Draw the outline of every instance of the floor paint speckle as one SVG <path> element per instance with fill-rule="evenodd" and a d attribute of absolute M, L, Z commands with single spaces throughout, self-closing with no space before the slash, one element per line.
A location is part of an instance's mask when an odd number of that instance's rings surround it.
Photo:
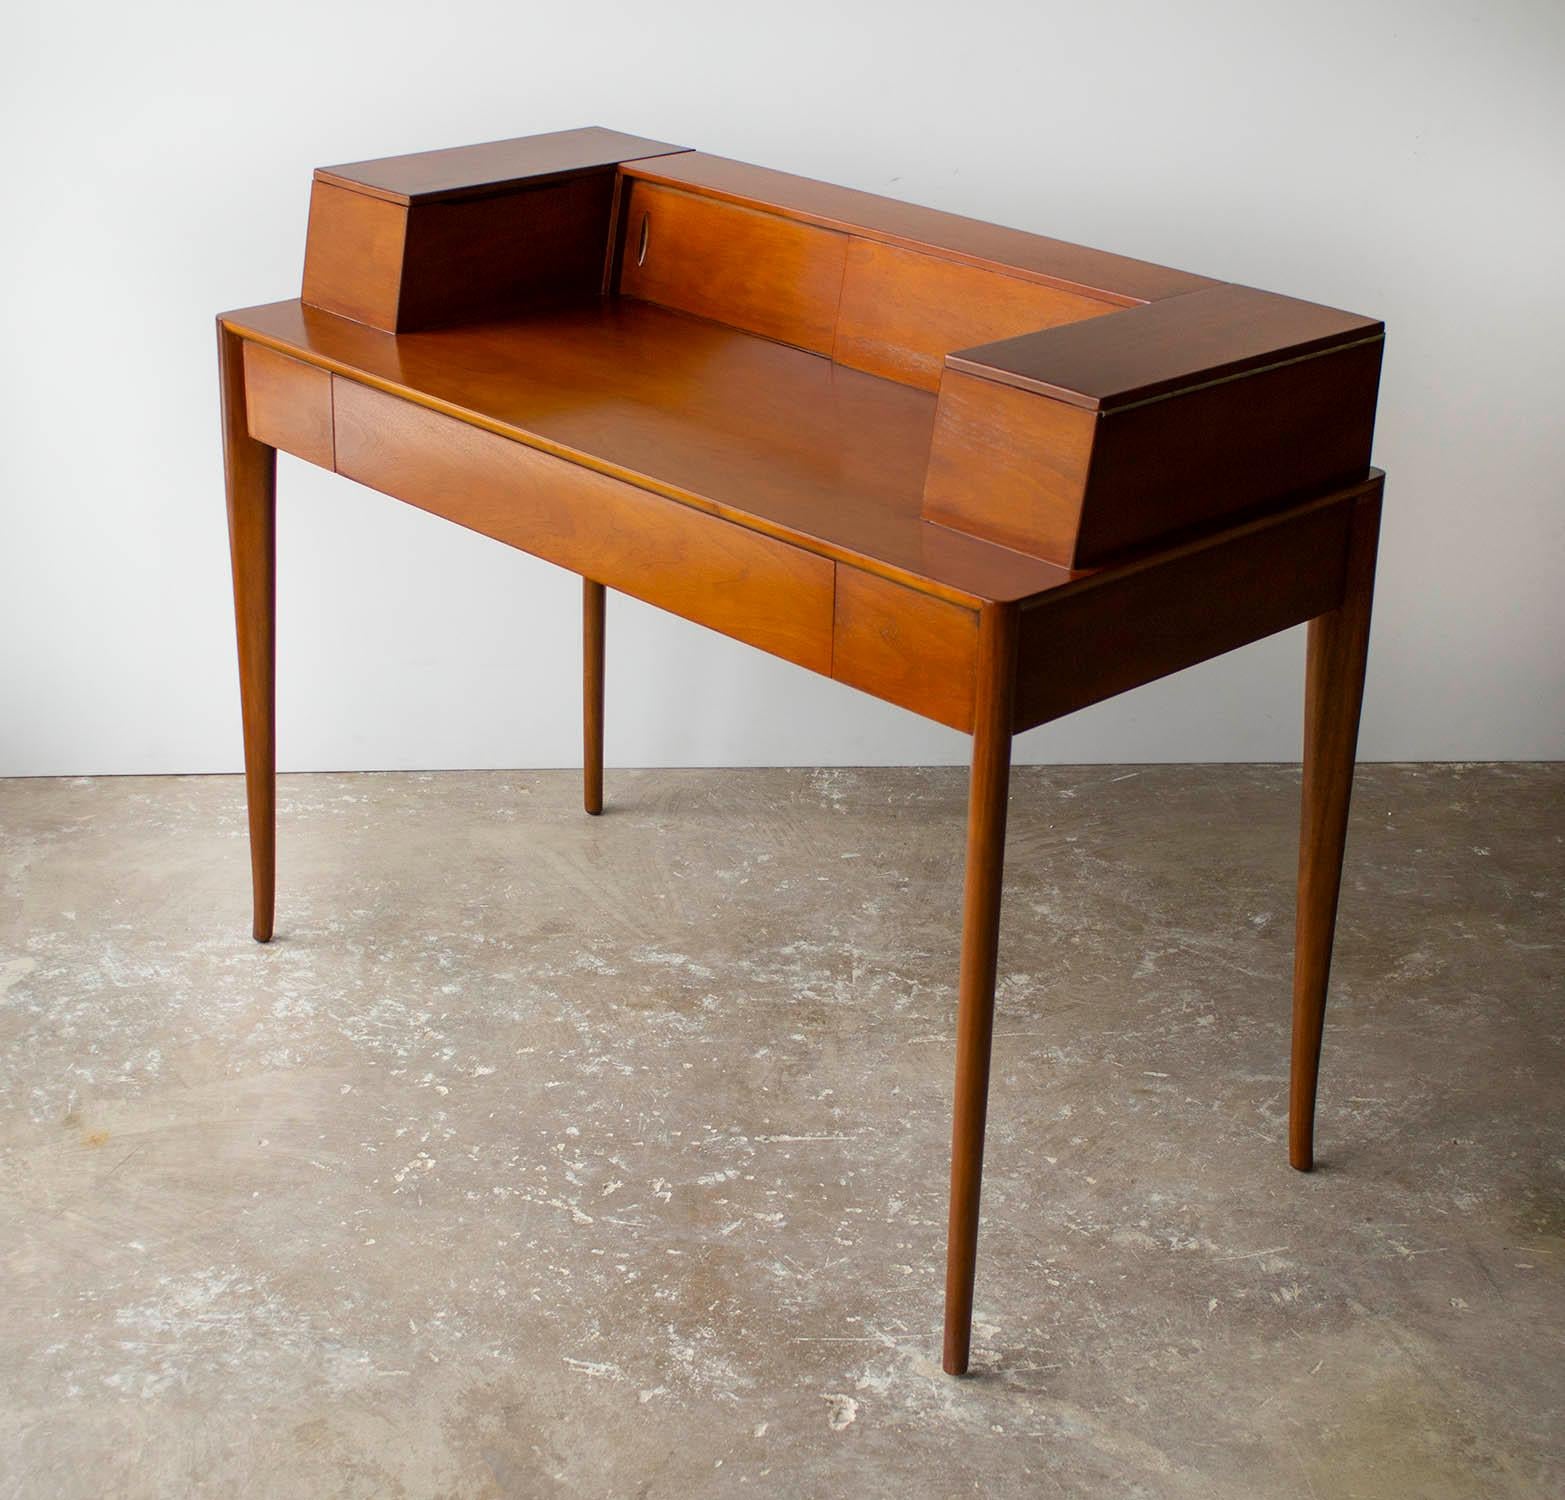
<path fill-rule="evenodd" d="M 0 780 L 0 1496 L 879 1497 L 1547 1497 L 1565 1492 L 1565 931 L 1565 766 L 1365 766 L 1355 804 L 1323 1075 L 1317 1174 L 1292 1174 L 1284 1156 L 1296 768 L 1019 768 L 1014 781 L 973 1379 L 952 1382 L 937 1367 L 964 777 L 950 770 L 610 772 L 605 817 L 580 815 L 578 777 L 562 772 L 283 777 L 278 939 L 250 942 L 243 790 L 236 778 Z"/>

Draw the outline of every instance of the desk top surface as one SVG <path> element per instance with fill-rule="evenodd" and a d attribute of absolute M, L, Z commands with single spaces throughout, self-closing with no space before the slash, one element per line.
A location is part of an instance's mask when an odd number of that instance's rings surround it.
<path fill-rule="evenodd" d="M 225 324 L 289 354 L 473 422 L 524 443 L 829 555 L 954 595 L 1000 600 L 1026 598 L 1075 577 L 1065 568 L 921 519 L 920 507 L 936 405 L 936 395 L 835 365 L 829 359 L 627 297 L 448 330 L 392 335 L 292 300 L 225 314 Z"/>

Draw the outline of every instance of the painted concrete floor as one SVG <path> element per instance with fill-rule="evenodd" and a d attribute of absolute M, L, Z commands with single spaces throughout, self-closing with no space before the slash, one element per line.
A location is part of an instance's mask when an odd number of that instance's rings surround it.
<path fill-rule="evenodd" d="M 1019 770 L 1015 782 L 974 1379 L 937 1373 L 963 776 L 950 771 L 612 772 L 607 815 L 585 819 L 572 773 L 290 776 L 283 781 L 279 940 L 251 944 L 241 786 L 232 778 L 0 781 L 0 1496 L 930 1497 L 1553 1497 L 1565 1492 L 1565 1137 L 1562 988 L 1565 767 L 1366 767 L 1360 774 L 1324 1068 L 1318 1173 L 1299 1177 L 1284 1164 L 1284 1117 L 1297 772 L 1284 768 L 1094 768 Z"/>

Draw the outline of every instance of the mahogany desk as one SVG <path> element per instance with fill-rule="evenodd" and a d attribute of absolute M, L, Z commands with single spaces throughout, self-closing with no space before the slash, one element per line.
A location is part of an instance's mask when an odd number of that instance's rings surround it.
<path fill-rule="evenodd" d="M 1367 318 L 596 128 L 317 170 L 312 190 L 302 296 L 218 318 L 224 431 L 257 939 L 272 935 L 274 890 L 275 449 L 281 449 L 581 574 L 584 588 L 585 809 L 601 810 L 605 588 L 622 591 L 973 736 L 957 1018 L 944 1364 L 954 1374 L 968 1366 L 1012 735 L 1305 620 L 1309 622 L 1289 1135 L 1291 1165 L 1311 1168 L 1316 1078 L 1368 637 L 1383 476 L 1368 467 L 1384 327 Z"/>

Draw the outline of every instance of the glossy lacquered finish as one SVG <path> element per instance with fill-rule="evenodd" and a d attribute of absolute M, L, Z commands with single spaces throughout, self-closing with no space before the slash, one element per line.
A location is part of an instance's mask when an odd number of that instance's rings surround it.
<path fill-rule="evenodd" d="M 314 181 L 303 297 L 223 315 L 219 325 L 224 441 L 249 801 L 256 938 L 272 936 L 274 872 L 275 451 L 281 449 L 575 572 L 583 578 L 583 803 L 602 810 L 606 591 L 620 591 L 974 736 L 957 1009 L 944 1368 L 968 1369 L 995 990 L 1011 738 L 1015 733 L 1305 620 L 1310 627 L 1289 1153 L 1295 1167 L 1313 1164 L 1314 1094 L 1366 656 L 1382 478 L 1368 466 L 1383 329 L 1374 320 L 597 128 L 320 170 Z"/>

